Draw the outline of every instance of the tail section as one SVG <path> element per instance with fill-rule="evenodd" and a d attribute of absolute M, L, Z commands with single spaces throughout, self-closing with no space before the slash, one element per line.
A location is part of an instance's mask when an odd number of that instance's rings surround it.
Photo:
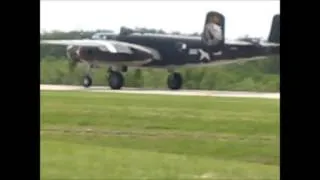
<path fill-rule="evenodd" d="M 211 11 L 207 13 L 205 20 L 202 36 L 202 42 L 208 51 L 213 52 L 218 51 L 223 47 L 225 39 L 225 16 L 222 14 L 218 12 L 214 11 Z"/>
<path fill-rule="evenodd" d="M 213 22 L 219 26 L 220 26 L 221 30 L 221 38 L 224 43 L 225 31 L 225 16 L 222 14 L 218 12 L 214 11 L 211 11 L 207 13 L 205 21 L 204 28 L 205 29 L 207 25 Z"/>
<path fill-rule="evenodd" d="M 269 42 L 276 43 L 280 43 L 280 16 L 278 13 L 276 16 L 275 14 L 272 20 L 271 27 L 271 28 L 268 39 Z"/>
<path fill-rule="evenodd" d="M 209 52 L 216 52 L 220 51 L 223 47 L 225 43 L 225 16 L 222 14 L 218 12 L 214 11 L 211 11 L 207 13 L 205 20 L 202 36 L 202 44 L 204 45 L 204 49 Z M 268 42 L 279 44 L 280 44 L 280 14 L 275 14 L 277 15 L 274 15 L 272 20 L 270 32 L 269 33 Z"/>

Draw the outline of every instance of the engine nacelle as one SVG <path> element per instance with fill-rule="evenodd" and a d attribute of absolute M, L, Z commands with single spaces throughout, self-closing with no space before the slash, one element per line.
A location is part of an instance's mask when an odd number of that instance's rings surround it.
<path fill-rule="evenodd" d="M 80 59 L 87 60 L 93 60 L 95 53 L 99 50 L 96 48 L 86 47 L 68 46 L 67 49 L 67 57 L 72 60 L 76 61 L 80 61 Z"/>
<path fill-rule="evenodd" d="M 80 59 L 87 60 L 93 60 L 94 58 L 95 53 L 97 50 L 97 48 L 80 47 L 74 46 L 68 46 L 67 49 L 67 57 L 72 60 L 76 61 L 80 61 Z"/>
<path fill-rule="evenodd" d="M 74 63 L 80 62 L 82 60 L 94 60 L 95 56 L 94 58 L 95 53 L 97 50 L 97 48 L 83 47 L 72 46 L 68 46 L 67 49 L 67 57 Z"/>
<path fill-rule="evenodd" d="M 95 51 L 96 53 L 98 49 L 96 48 L 91 48 L 87 47 L 83 48 L 85 47 L 80 47 L 79 49 L 78 47 L 77 53 L 80 58 L 81 59 L 90 60 L 88 61 L 93 60 L 94 60 Z"/>
<path fill-rule="evenodd" d="M 73 46 L 68 46 L 66 52 L 67 56 L 70 60 L 75 61 L 75 62 L 80 61 L 81 58 L 80 57 L 77 52 L 78 48 L 79 47 Z"/>

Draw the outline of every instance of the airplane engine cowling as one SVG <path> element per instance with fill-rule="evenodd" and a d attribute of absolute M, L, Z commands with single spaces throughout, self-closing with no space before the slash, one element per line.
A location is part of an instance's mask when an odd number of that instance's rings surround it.
<path fill-rule="evenodd" d="M 91 61 L 89 60 L 94 60 L 94 55 L 97 50 L 96 48 L 88 48 L 80 47 L 79 49 L 78 47 L 77 54 L 80 58 L 81 59 L 87 60 Z"/>
<path fill-rule="evenodd" d="M 74 46 L 68 46 L 67 49 L 66 53 L 68 58 L 72 60 L 73 60 L 77 61 L 75 60 L 80 60 L 80 58 L 78 54 L 77 53 L 78 48 Z"/>
<path fill-rule="evenodd" d="M 69 60 L 69 70 L 72 71 L 73 71 L 77 64 L 78 63 L 80 62 L 80 58 L 78 54 L 77 53 L 78 47 L 72 46 L 68 46 L 67 49 L 67 56 Z"/>

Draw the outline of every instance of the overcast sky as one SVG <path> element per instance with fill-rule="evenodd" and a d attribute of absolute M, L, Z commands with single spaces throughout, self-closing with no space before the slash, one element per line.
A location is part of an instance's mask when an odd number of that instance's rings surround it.
<path fill-rule="evenodd" d="M 131 28 L 142 27 L 161 29 L 168 32 L 177 31 L 184 33 L 193 33 L 202 31 L 206 13 L 209 11 L 217 11 L 225 15 L 226 19 L 226 36 L 228 39 L 240 37 L 247 34 L 254 37 L 262 37 L 266 38 L 270 30 L 271 21 L 274 14 L 280 13 L 280 1 L 278 0 L 236 1 L 227 0 L 223 1 L 201 1 L 165 0 L 159 1 L 155 0 L 151 1 L 127 1 L 123 0 L 113 1 L 109 0 L 102 1 L 84 0 L 80 1 L 74 0 L 41 0 L 40 13 L 40 31 L 63 30 L 63 31 L 78 30 L 85 30 L 108 29 L 119 32 L 121 26 L 126 26 Z"/>

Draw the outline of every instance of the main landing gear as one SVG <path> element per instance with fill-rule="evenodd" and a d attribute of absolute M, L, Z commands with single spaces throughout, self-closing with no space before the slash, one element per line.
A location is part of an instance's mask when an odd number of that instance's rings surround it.
<path fill-rule="evenodd" d="M 174 69 L 170 69 L 170 67 L 168 70 L 169 74 L 167 78 L 167 85 L 169 89 L 173 90 L 177 90 L 181 88 L 183 83 L 183 79 L 181 74 L 177 72 L 174 71 Z"/>
<path fill-rule="evenodd" d="M 168 88 L 170 88 L 172 90 L 177 90 L 181 88 L 183 83 L 183 80 L 181 74 L 177 72 L 172 72 L 174 73 L 170 73 L 167 78 L 167 84 Z"/>
<path fill-rule="evenodd" d="M 109 85 L 111 89 L 121 89 L 124 84 L 124 78 L 121 72 L 117 71 L 114 71 L 110 68 L 109 67 L 108 74 L 109 72 L 108 81 Z"/>
<path fill-rule="evenodd" d="M 109 85 L 111 89 L 120 89 L 123 87 L 124 83 L 124 78 L 121 72 L 114 70 L 110 67 L 108 70 L 108 75 L 107 80 Z M 92 84 L 93 81 L 91 75 L 91 70 L 93 66 L 91 64 L 88 68 L 86 75 L 83 78 L 83 85 L 85 88 L 89 88 Z M 127 67 L 121 67 L 120 71 L 125 72 L 127 71 Z"/>
<path fill-rule="evenodd" d="M 124 84 L 124 78 L 122 72 L 126 72 L 127 71 L 127 67 L 125 66 L 123 67 L 122 67 L 118 70 L 114 70 L 110 67 L 108 70 L 108 75 L 107 80 L 109 85 L 111 89 L 113 89 L 117 90 L 122 88 Z M 177 72 L 173 72 L 175 71 L 172 69 L 170 69 L 168 70 L 169 74 L 167 78 L 167 85 L 169 89 L 173 90 L 177 90 L 181 88 L 183 83 L 183 79 L 181 74 Z M 86 74 L 83 78 L 83 86 L 87 88 L 88 88 L 92 85 L 93 81 L 91 75 L 91 70 L 92 66 L 89 66 L 88 70 Z"/>

